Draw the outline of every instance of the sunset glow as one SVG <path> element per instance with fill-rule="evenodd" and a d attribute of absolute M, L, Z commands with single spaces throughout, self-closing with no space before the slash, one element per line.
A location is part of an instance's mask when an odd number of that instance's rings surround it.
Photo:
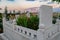
<path fill-rule="evenodd" d="M 10 2 L 12 3 L 8 2 L 6 3 L 2 3 L 1 2 L 0 7 L 4 8 L 6 6 L 9 8 L 7 9 L 12 9 L 10 10 L 15 9 L 21 10 L 19 9 L 24 9 L 32 7 L 38 7 L 39 6 L 39 2 L 30 2 L 26 1 L 22 1 L 20 2 L 12 2 L 14 3 Z"/>
<path fill-rule="evenodd" d="M 0 2 L 0 8 L 3 8 L 4 9 L 6 5 L 8 9 L 9 10 L 22 10 L 33 7 L 38 7 L 42 4 L 46 4 L 46 2 L 33 1 L 29 1 L 21 0 L 23 1 L 19 0 L 16 0 L 12 2 L 13 1 L 4 1 L 2 0 L 2 2 Z M 51 4 L 53 5 L 50 6 L 56 7 L 56 6 L 56 5 Z M 57 6 L 57 8 L 58 6 L 57 4 Z"/>

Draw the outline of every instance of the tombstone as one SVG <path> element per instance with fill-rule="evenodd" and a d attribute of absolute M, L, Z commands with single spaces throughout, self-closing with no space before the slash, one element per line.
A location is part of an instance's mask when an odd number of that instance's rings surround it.
<path fill-rule="evenodd" d="M 45 5 L 41 5 L 39 9 L 39 15 L 38 13 L 39 17 L 39 29 L 40 28 L 50 27 L 52 24 L 52 15 L 53 11 L 51 6 Z M 41 27 L 40 25 L 43 24 L 45 26 Z"/>

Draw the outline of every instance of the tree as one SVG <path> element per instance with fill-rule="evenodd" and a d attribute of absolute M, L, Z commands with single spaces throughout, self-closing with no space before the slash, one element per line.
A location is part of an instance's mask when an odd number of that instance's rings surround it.
<path fill-rule="evenodd" d="M 8 10 L 7 12 L 7 7 L 5 7 L 5 14 L 7 14 Z"/>
<path fill-rule="evenodd" d="M 53 0 L 51 1 L 55 1 L 59 3 L 60 3 L 60 0 Z"/>
<path fill-rule="evenodd" d="M 8 16 L 7 18 L 8 13 L 7 6 L 5 8 L 5 14 L 6 20 L 8 20 Z"/>

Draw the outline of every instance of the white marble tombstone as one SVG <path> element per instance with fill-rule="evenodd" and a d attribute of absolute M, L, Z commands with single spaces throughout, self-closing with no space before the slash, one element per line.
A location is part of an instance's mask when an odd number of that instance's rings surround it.
<path fill-rule="evenodd" d="M 51 6 L 45 5 L 41 5 L 39 9 L 39 28 L 51 27 L 50 26 L 52 25 L 52 15 L 53 11 Z M 42 23 L 44 26 L 41 26 Z"/>

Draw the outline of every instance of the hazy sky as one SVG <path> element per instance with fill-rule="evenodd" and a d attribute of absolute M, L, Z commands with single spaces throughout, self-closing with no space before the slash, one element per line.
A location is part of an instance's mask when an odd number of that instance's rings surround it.
<path fill-rule="evenodd" d="M 0 8 L 5 8 L 5 6 L 9 7 L 7 8 L 11 10 L 14 9 L 18 10 L 17 9 L 19 10 L 28 8 L 33 7 L 39 7 L 40 2 L 38 1 L 31 1 L 19 0 L 12 1 L 2 0 L 0 3 Z"/>
<path fill-rule="evenodd" d="M 20 0 L 10 1 L 2 0 L 0 3 L 0 7 L 4 8 L 6 6 L 10 9 L 23 9 L 33 7 L 38 7 L 40 3 L 39 1 L 30 1 Z"/>
<path fill-rule="evenodd" d="M 0 3 L 0 8 L 5 8 L 5 6 L 7 6 L 9 10 L 15 9 L 16 10 L 21 10 L 32 7 L 38 7 L 42 4 L 47 4 L 44 2 L 39 2 L 39 0 L 33 1 L 20 0 L 9 1 L 5 0 L 1 0 Z"/>

